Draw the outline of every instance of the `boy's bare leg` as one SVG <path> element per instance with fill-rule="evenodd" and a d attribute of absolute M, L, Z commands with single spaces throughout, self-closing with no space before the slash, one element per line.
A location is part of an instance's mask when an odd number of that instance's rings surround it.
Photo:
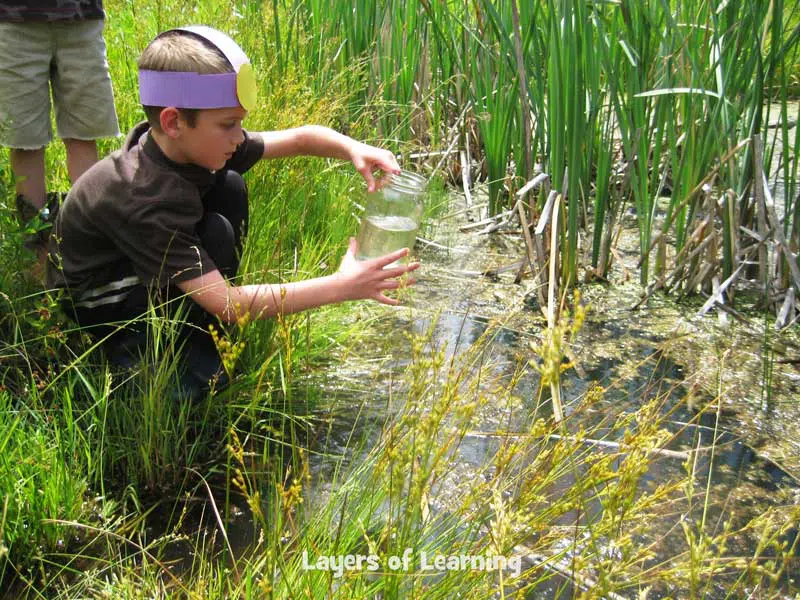
<path fill-rule="evenodd" d="M 25 150 L 11 148 L 10 153 L 11 166 L 15 176 L 17 194 L 22 196 L 37 209 L 41 209 L 45 205 L 46 199 L 45 168 L 45 149 Z"/>
<path fill-rule="evenodd" d="M 32 208 L 38 211 L 46 205 L 45 158 L 45 147 L 35 150 L 10 149 L 10 156 L 11 167 L 15 177 L 17 195 L 22 197 L 22 202 L 30 204 Z M 31 249 L 37 254 L 37 260 L 29 273 L 34 281 L 43 282 L 46 262 L 46 249 L 44 245 L 38 244 Z M 21 219 L 25 220 L 35 216 L 26 214 L 27 210 L 22 210 Z"/>
<path fill-rule="evenodd" d="M 70 179 L 73 184 L 85 171 L 98 161 L 98 154 L 96 142 L 93 140 L 63 139 L 64 143 L 66 147 L 68 172 Z"/>
<path fill-rule="evenodd" d="M 28 203 L 37 210 L 43 208 L 47 201 L 45 173 L 45 147 L 35 150 L 11 149 L 10 154 L 11 166 L 15 176 L 17 195 L 21 197 Z M 69 177 L 73 183 L 90 167 L 98 160 L 97 146 L 95 140 L 64 139 L 67 156 L 67 165 Z M 32 275 L 36 280 L 43 281 L 45 269 L 47 252 L 46 245 L 40 243 L 33 249 L 37 255 L 37 263 L 33 266 Z"/>

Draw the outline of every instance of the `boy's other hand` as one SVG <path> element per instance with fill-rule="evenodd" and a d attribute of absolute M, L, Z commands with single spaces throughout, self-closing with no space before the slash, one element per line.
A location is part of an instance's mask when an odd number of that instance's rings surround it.
<path fill-rule="evenodd" d="M 384 291 L 414 284 L 416 280 L 412 278 L 398 279 L 402 276 L 419 268 L 420 263 L 414 262 L 407 265 L 387 266 L 409 254 L 409 249 L 405 248 L 377 258 L 364 260 L 356 260 L 357 244 L 355 238 L 350 238 L 349 247 L 335 276 L 344 284 L 347 299 L 353 300 L 364 299 L 373 299 L 379 302 L 390 305 L 399 305 L 399 300 L 387 297 Z"/>
<path fill-rule="evenodd" d="M 357 141 L 351 148 L 350 153 L 351 161 L 359 173 L 363 176 L 367 183 L 367 189 L 369 193 L 380 189 L 388 180 L 388 176 L 392 174 L 399 174 L 401 170 L 399 165 L 393 153 L 387 150 L 368 145 Z M 377 180 L 372 173 L 377 170 L 382 171 L 385 175 Z"/>

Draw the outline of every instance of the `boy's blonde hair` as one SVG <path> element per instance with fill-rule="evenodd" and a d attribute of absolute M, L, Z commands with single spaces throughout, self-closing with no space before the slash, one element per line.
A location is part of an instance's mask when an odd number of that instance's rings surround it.
<path fill-rule="evenodd" d="M 216 74 L 234 72 L 234 68 L 222 52 L 212 44 L 200 36 L 184 31 L 169 31 L 155 38 L 144 50 L 138 61 L 138 70 L 189 72 L 204 74 Z M 152 129 L 160 129 L 160 113 L 166 107 L 142 106 Z M 194 127 L 199 109 L 178 108 L 190 127 Z"/>

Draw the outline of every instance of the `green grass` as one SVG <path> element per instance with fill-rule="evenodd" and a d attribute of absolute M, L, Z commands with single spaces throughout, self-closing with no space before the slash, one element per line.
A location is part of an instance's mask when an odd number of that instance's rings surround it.
<path fill-rule="evenodd" d="M 2 517 L 0 521 L 0 555 L 13 557 L 14 561 L 2 560 L 2 580 L 13 581 L 15 569 L 23 577 L 31 577 L 30 568 L 49 553 L 64 549 L 71 536 L 69 528 L 46 523 L 46 519 L 73 520 L 84 516 L 83 506 L 87 492 L 87 481 L 80 468 L 80 461 L 66 452 L 66 445 L 61 438 L 64 433 L 52 420 L 52 416 L 44 411 L 32 410 L 21 401 L 13 399 L 7 390 L 0 393 L 0 451 L 2 464 L 0 468 L 0 487 L 3 491 Z"/>
<path fill-rule="evenodd" d="M 378 594 L 386 598 L 510 597 L 552 580 L 558 569 L 591 584 L 597 598 L 613 593 L 634 594 L 648 587 L 661 592 L 675 585 L 685 597 L 702 598 L 723 578 L 730 594 L 758 585 L 766 598 L 779 597 L 779 580 L 768 576 L 791 568 L 793 547 L 780 547 L 797 517 L 797 506 L 776 507 L 744 525 L 719 529 L 703 517 L 712 502 L 698 456 L 688 455 L 685 474 L 650 486 L 645 479 L 653 452 L 670 440 L 663 414 L 669 397 L 656 381 L 641 392 L 648 400 L 638 409 L 591 424 L 592 406 L 602 402 L 606 390 L 596 387 L 570 403 L 568 419 L 561 425 L 553 424 L 545 396 L 523 404 L 513 390 L 529 366 L 521 362 L 515 376 L 495 378 L 486 347 L 495 333 L 491 329 L 455 360 L 429 338 L 430 332 L 409 339 L 412 351 L 409 369 L 392 384 L 396 413 L 387 412 L 377 442 L 368 445 L 356 433 L 344 455 L 330 454 L 332 484 L 322 493 L 308 467 L 308 451 L 328 453 L 324 439 L 307 450 L 282 446 L 293 428 L 297 434 L 304 428 L 286 414 L 282 430 L 237 427 L 228 438 L 230 501 L 245 509 L 252 520 L 252 547 L 235 550 L 225 540 L 233 525 L 224 516 L 224 497 L 210 491 L 198 476 L 183 488 L 190 496 L 176 499 L 170 526 L 160 536 L 147 536 L 134 525 L 49 518 L 43 526 L 57 525 L 106 541 L 102 557 L 89 559 L 98 549 L 84 546 L 81 572 L 66 564 L 58 576 L 39 582 L 36 590 L 48 597 L 143 597 L 176 594 L 190 598 L 370 598 Z M 537 559 L 506 570 L 442 571 L 438 575 L 422 569 L 422 552 L 428 555 L 533 556 Z M 486 433 L 475 429 L 481 412 L 494 407 L 526 411 L 523 427 Z M 684 515 L 686 525 L 668 559 L 657 553 L 661 539 L 650 532 L 653 524 L 677 512 Z M 375 555 L 376 569 L 349 568 L 339 577 L 332 568 L 307 569 L 323 556 Z M 480 465 L 472 462 L 466 478 L 458 456 L 467 439 L 484 435 L 486 455 Z M 748 531 L 761 542 L 752 555 L 740 556 L 723 550 Z M 189 511 L 202 501 L 205 526 L 197 530 Z M 593 438 L 623 445 L 607 451 L 584 442 Z M 171 566 L 166 559 L 177 551 L 193 558 Z M 390 556 L 399 561 L 411 549 L 409 566 L 389 566 Z M 557 347 L 544 345 L 537 350 L 543 360 Z"/>
<path fill-rule="evenodd" d="M 774 598 L 797 549 L 780 545 L 799 516 L 795 505 L 777 506 L 739 529 L 716 529 L 695 515 L 711 502 L 695 462 L 687 460 L 686 473 L 645 492 L 643 480 L 655 449 L 669 441 L 661 411 L 667 402 L 652 386 L 642 409 L 597 424 L 588 417 L 606 391 L 595 387 L 580 398 L 566 398 L 567 418 L 560 426 L 552 422 L 549 393 L 562 371 L 565 330 L 554 326 L 551 337 L 522 360 L 512 381 L 494 380 L 485 348 L 495 329 L 453 361 L 425 335 L 409 338 L 412 360 L 404 373 L 363 382 L 364 403 L 388 393 L 391 405 L 371 439 L 353 431 L 345 455 L 330 445 L 313 409 L 332 394 L 309 377 L 326 366 L 340 364 L 356 352 L 379 311 L 331 307 L 282 319 L 230 326 L 222 334 L 237 349 L 224 355 L 233 376 L 231 387 L 195 404 L 174 397 L 177 323 L 159 316 L 158 308 L 141 317 L 154 323 L 146 360 L 134 374 L 110 370 L 96 347 L 25 274 L 32 262 L 14 225 L 12 183 L 5 152 L 0 158 L 0 326 L 1 581 L 21 597 L 342 597 L 510 597 L 553 579 L 557 569 L 594 582 L 586 597 L 678 586 L 701 598 L 717 578 L 731 575 L 730 594 L 756 586 Z M 628 203 L 636 207 L 645 282 L 652 272 L 647 262 L 654 234 L 654 192 L 668 171 L 674 188 L 669 227 L 680 245 L 691 232 L 696 201 L 680 205 L 725 152 L 756 128 L 765 89 L 785 105 L 797 48 L 790 35 L 798 18 L 789 6 L 786 27 L 762 15 L 765 6 L 731 2 L 723 15 L 702 3 L 683 4 L 683 16 L 665 2 L 518 4 L 535 161 L 543 162 L 557 190 L 568 172 L 568 193 L 563 218 L 562 281 L 576 281 L 584 214 L 594 212 L 593 263 L 608 265 L 609 246 L 598 242 Z M 109 0 L 106 40 L 122 130 L 144 118 L 137 104 L 135 59 L 159 30 L 201 21 L 230 31 L 253 59 L 261 87 L 260 105 L 244 123 L 252 131 L 319 122 L 402 152 L 423 146 L 447 147 L 459 114 L 482 147 L 494 212 L 525 179 L 518 68 L 513 56 L 513 20 L 507 2 L 409 2 L 199 2 Z M 333 271 L 355 226 L 364 184 L 347 164 L 300 158 L 261 164 L 247 176 L 253 208 L 241 272 L 242 282 L 291 280 Z M 518 579 L 508 572 L 447 571 L 439 576 L 397 574 L 383 564 L 376 573 L 351 572 L 342 577 L 303 568 L 303 549 L 318 556 L 354 553 L 399 556 L 412 547 L 416 565 L 422 552 L 514 555 L 522 545 L 541 560 L 525 564 Z M 487 455 L 466 477 L 456 468 L 464 440 L 479 435 L 480 412 L 493 405 L 526 413 L 525 428 L 487 435 Z M 744 152 L 722 166 L 717 184 L 746 213 L 751 176 Z M 661 540 L 646 538 L 650 523 L 684 516 L 686 527 L 673 557 L 654 559 Z M 50 189 L 67 189 L 62 145 L 54 142 L 47 151 Z M 308 470 L 308 452 L 326 453 L 332 467 L 328 498 Z M 226 541 L 236 522 L 236 506 L 252 526 L 250 547 L 233 549 Z M 760 541 L 748 557 L 716 552 L 747 529 Z M 543 383 L 532 398 L 518 399 L 514 383 L 537 366 Z M 785 174 L 796 180 L 798 143 L 785 151 Z M 153 533 L 147 521 L 157 510 L 169 513 L 165 530 Z M 589 437 L 624 444 L 607 453 L 583 442 Z M 728 99 L 674 91 L 686 86 L 712 90 Z M 628 163 L 625 185 L 612 172 L 621 155 Z M 760 86 L 752 86 L 751 67 L 766 60 Z M 118 138 L 101 143 L 102 154 L 121 146 Z M 799 210 L 789 197 L 787 215 Z"/>

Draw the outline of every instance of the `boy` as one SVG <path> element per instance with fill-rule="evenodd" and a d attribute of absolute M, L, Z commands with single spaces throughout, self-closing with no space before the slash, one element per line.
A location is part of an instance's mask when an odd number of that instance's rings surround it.
<path fill-rule="evenodd" d="M 248 217 L 248 197 L 242 174 L 261 159 L 307 154 L 351 160 L 373 190 L 378 186 L 371 172 L 397 173 L 400 169 L 392 153 L 361 143 L 324 127 L 310 126 L 275 132 L 245 132 L 241 122 L 255 102 L 255 83 L 247 57 L 233 40 L 213 28 L 196 26 L 164 32 L 148 45 L 139 60 L 140 98 L 149 122 L 133 128 L 124 146 L 92 167 L 72 189 L 57 217 L 51 238 L 48 285 L 67 291 L 67 307 L 81 326 L 89 326 L 100 336 L 115 340 L 111 360 L 128 365 L 147 341 L 142 329 L 119 329 L 113 324 L 143 315 L 153 297 L 160 303 L 185 294 L 191 298 L 187 320 L 197 326 L 188 328 L 186 352 L 189 386 L 194 393 L 218 373 L 221 365 L 207 328 L 218 319 L 229 323 L 247 313 L 253 318 L 269 317 L 343 301 L 370 298 L 386 304 L 398 304 L 383 292 L 400 287 L 399 277 L 419 267 L 418 263 L 384 269 L 409 251 L 404 249 L 374 260 L 356 261 L 353 239 L 336 274 L 288 284 L 232 285 L 225 279 L 235 277 Z"/>
<path fill-rule="evenodd" d="M 48 205 L 45 178 L 45 148 L 52 138 L 50 115 L 50 94 L 52 89 L 57 131 L 66 146 L 68 176 L 73 183 L 98 159 L 96 142 L 99 138 L 117 136 L 119 132 L 103 37 L 104 15 L 102 0 L 86 0 L 66 2 L 62 0 L 14 0 L 0 4 L 0 144 L 10 147 L 10 162 L 16 179 L 17 209 L 20 220 L 24 226 Z M 45 234 L 39 234 L 27 244 L 34 249 L 44 246 Z M 50 209 L 55 202 L 55 195 L 50 195 Z"/>

